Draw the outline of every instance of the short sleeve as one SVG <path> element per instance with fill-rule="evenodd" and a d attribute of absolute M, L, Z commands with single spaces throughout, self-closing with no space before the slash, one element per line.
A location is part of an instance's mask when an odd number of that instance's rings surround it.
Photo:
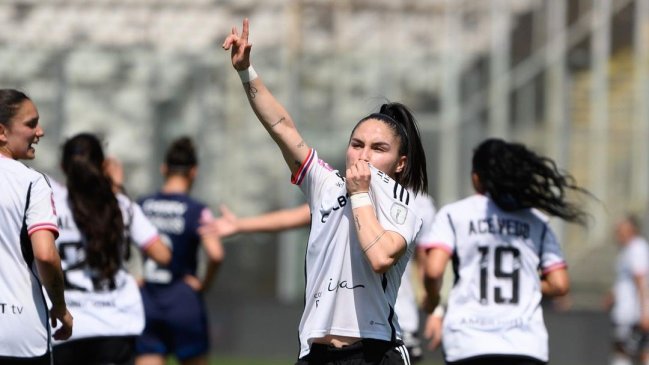
<path fill-rule="evenodd" d="M 433 248 L 438 248 L 443 249 L 451 253 L 454 251 L 456 242 L 455 228 L 453 224 L 453 220 L 451 212 L 444 206 L 435 216 L 433 222 L 428 238 L 425 243 L 422 241 L 421 247 L 432 249 Z"/>
<path fill-rule="evenodd" d="M 416 205 L 413 193 L 392 179 L 386 174 L 372 166 L 371 168 L 372 174 L 370 185 L 370 198 L 376 210 L 377 219 L 384 229 L 399 233 L 407 243 L 413 242 L 418 233 L 421 228 L 421 219 L 415 208 Z"/>
<path fill-rule="evenodd" d="M 565 268 L 567 266 L 560 246 L 555 234 L 550 227 L 546 225 L 541 244 L 541 259 L 540 264 L 543 275 L 552 271 Z"/>
<path fill-rule="evenodd" d="M 129 229 L 130 236 L 135 244 L 142 249 L 146 249 L 159 235 L 157 228 L 153 224 L 144 214 L 139 204 L 131 201 L 132 220 Z"/>
<path fill-rule="evenodd" d="M 324 191 L 324 187 L 328 184 L 334 184 L 331 179 L 336 180 L 335 184 L 339 184 L 342 189 L 345 185 L 344 179 L 340 174 L 324 161 L 320 160 L 316 151 L 312 148 L 307 157 L 295 174 L 291 179 L 291 183 L 298 185 L 303 192 L 313 211 L 312 203 L 320 201 Z"/>
<path fill-rule="evenodd" d="M 422 226 L 417 236 L 416 241 L 417 245 L 421 247 L 425 247 L 433 242 L 433 236 L 432 236 L 434 220 L 436 211 L 432 198 L 427 195 L 423 195 L 416 198 L 419 203 L 417 204 L 415 208 L 422 221 Z"/>
<path fill-rule="evenodd" d="M 649 270 L 649 249 L 646 243 L 638 240 L 634 240 L 630 246 L 628 254 L 630 267 L 631 270 L 634 275 L 641 275 L 646 274 Z"/>
<path fill-rule="evenodd" d="M 52 189 L 44 176 L 40 175 L 36 180 L 32 182 L 29 201 L 29 205 L 26 214 L 26 223 L 29 236 L 38 230 L 49 230 L 58 238 L 58 226 L 55 206 Z"/>
<path fill-rule="evenodd" d="M 207 207 L 203 207 L 203 209 L 201 209 L 199 220 L 199 224 L 207 224 L 213 221 L 214 219 L 214 215 L 212 211 Z"/>

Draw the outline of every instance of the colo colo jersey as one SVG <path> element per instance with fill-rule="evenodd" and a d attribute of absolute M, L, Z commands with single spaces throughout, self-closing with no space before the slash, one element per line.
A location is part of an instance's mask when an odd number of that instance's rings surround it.
<path fill-rule="evenodd" d="M 39 230 L 49 230 L 58 235 L 56 216 L 51 188 L 45 176 L 29 168 L 20 162 L 0 155 L 0 184 L 2 188 L 0 203 L 0 286 L 0 356 L 13 357 L 35 357 L 44 355 L 50 348 L 50 339 L 47 306 L 36 271 L 31 243 L 29 236 Z"/>
<path fill-rule="evenodd" d="M 456 361 L 482 355 L 516 355 L 532 357 L 544 361 L 548 361 L 548 339 L 540 303 L 542 297 L 539 270 L 545 273 L 566 267 L 559 244 L 549 226 L 547 217 L 534 209 L 525 209 L 513 212 L 502 211 L 487 195 L 475 195 L 443 207 L 437 214 L 433 228 L 433 247 L 442 248 L 452 253 L 455 282 L 448 299 L 448 309 L 444 318 L 443 345 L 447 361 Z"/>
<path fill-rule="evenodd" d="M 640 299 L 635 282 L 635 276 L 645 276 L 645 280 L 649 274 L 649 244 L 644 238 L 637 236 L 621 249 L 616 260 L 616 278 L 613 286 L 614 304 L 611 313 L 611 319 L 615 324 L 631 326 L 639 323 L 641 315 Z"/>
<path fill-rule="evenodd" d="M 305 307 L 299 326 L 300 346 L 300 359 L 308 354 L 313 340 L 328 335 L 335 335 L 396 341 L 401 335 L 397 317 L 394 312 L 394 306 L 402 275 L 414 248 L 413 240 L 421 225 L 421 220 L 411 206 L 414 195 L 382 172 L 373 167 L 369 193 L 379 222 L 384 229 L 399 233 L 408 244 L 407 251 L 385 274 L 374 273 L 360 247 L 353 221 L 352 210 L 344 180 L 339 173 L 317 158 L 316 152 L 312 149 L 298 171 L 291 180 L 304 191 L 312 213 L 311 231 L 306 252 L 305 267 L 306 278 Z"/>
<path fill-rule="evenodd" d="M 68 201 L 68 190 L 64 187 L 55 185 L 54 194 L 59 214 L 60 235 L 56 242 L 61 257 L 66 287 L 65 297 L 68 308 L 74 319 L 74 330 L 72 336 L 68 341 L 99 336 L 127 336 L 140 334 L 144 327 L 144 311 L 139 289 L 133 277 L 123 268 L 117 272 L 114 279 L 115 287 L 97 287 L 93 282 L 93 275 L 85 260 L 84 237 L 76 225 Z M 124 195 L 118 193 L 117 198 L 124 221 L 126 236 L 143 250 L 158 237 L 157 229 L 146 219 L 139 206 Z"/>
<path fill-rule="evenodd" d="M 172 259 L 169 265 L 165 267 L 159 265 L 149 258 L 145 260 L 143 276 L 147 282 L 159 284 L 168 284 L 174 280 L 181 279 L 186 275 L 196 275 L 197 265 L 197 255 L 201 239 L 198 230 L 199 226 L 210 222 L 213 218 L 212 212 L 203 204 L 184 194 L 170 194 L 160 192 L 140 200 L 140 204 L 144 213 L 158 229 L 162 235 L 163 241 L 173 251 Z"/>
<path fill-rule="evenodd" d="M 403 332 L 418 333 L 419 327 L 419 309 L 413 286 L 412 280 L 421 281 L 419 274 L 414 272 L 412 265 L 413 260 L 410 260 L 407 265 L 399 288 L 395 305 L 395 310 L 398 316 L 401 329 Z M 422 218 L 422 226 L 415 240 L 417 247 L 427 247 L 432 241 L 432 227 L 436 209 L 433 201 L 431 197 L 423 193 L 415 196 L 412 209 Z M 413 279 L 412 275 L 416 276 Z"/>

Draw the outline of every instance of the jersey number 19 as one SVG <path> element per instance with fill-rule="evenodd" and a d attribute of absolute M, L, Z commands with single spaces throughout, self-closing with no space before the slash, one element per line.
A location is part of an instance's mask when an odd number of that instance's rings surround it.
<path fill-rule="evenodd" d="M 492 265 L 489 261 L 491 255 L 489 255 L 490 247 L 486 246 L 482 246 L 478 248 L 481 256 L 480 261 L 480 303 L 486 306 L 489 302 L 488 295 L 490 266 L 494 266 L 493 267 L 493 276 L 497 279 L 506 279 L 511 281 L 512 292 L 508 297 L 504 297 L 503 288 L 496 286 L 494 289 L 494 302 L 497 304 L 518 304 L 519 300 L 519 283 L 520 261 L 520 252 L 517 248 L 509 246 L 499 246 L 495 248 L 494 252 Z M 507 261 L 511 262 L 513 265 L 503 265 Z M 506 260 L 507 256 L 511 256 L 511 260 Z"/>

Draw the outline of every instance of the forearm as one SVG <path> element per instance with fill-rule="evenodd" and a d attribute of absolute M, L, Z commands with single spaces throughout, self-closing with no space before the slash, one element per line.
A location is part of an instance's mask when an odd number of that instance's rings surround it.
<path fill-rule="evenodd" d="M 64 279 L 60 264 L 60 260 L 55 260 L 45 261 L 35 260 L 40 280 L 48 295 L 53 306 L 65 307 L 64 288 Z"/>
<path fill-rule="evenodd" d="M 562 296 L 568 293 L 569 289 L 569 280 L 567 272 L 565 269 L 558 269 L 546 274 L 541 280 L 541 290 L 543 295 L 549 297 L 555 297 Z"/>
<path fill-rule="evenodd" d="M 207 290 L 209 288 L 216 277 L 219 270 L 221 266 L 221 261 L 214 261 L 210 260 L 207 265 L 206 271 L 204 276 L 201 281 L 202 282 L 201 287 L 202 285 L 203 290 Z"/>
<path fill-rule="evenodd" d="M 295 125 L 292 119 L 284 107 L 278 102 L 259 77 L 244 83 L 243 84 L 250 105 L 259 120 L 279 147 L 283 154 L 284 158 L 292 173 L 296 172 L 306 158 L 309 149 L 297 130 Z"/>
<path fill-rule="evenodd" d="M 442 277 L 432 277 L 428 275 L 425 275 L 424 280 L 424 287 L 426 295 L 425 297 L 425 301 L 422 306 L 425 312 L 432 313 L 440 303 L 440 292 L 442 285 L 443 280 Z"/>
<path fill-rule="evenodd" d="M 367 205 L 353 209 L 353 213 L 356 231 L 360 247 L 366 256 L 374 271 L 381 273 L 387 271 L 404 252 L 406 247 L 405 240 L 398 234 L 391 231 L 387 231 L 381 226 L 371 205 Z"/>
<path fill-rule="evenodd" d="M 646 285 L 646 280 L 643 275 L 636 275 L 634 278 L 634 282 L 636 287 L 636 291 L 638 296 L 638 300 L 640 304 L 641 312 L 641 317 L 645 317 L 649 316 L 648 300 L 647 295 L 648 295 Z"/>
<path fill-rule="evenodd" d="M 302 227 L 308 225 L 310 221 L 310 211 L 308 205 L 305 204 L 296 208 L 282 210 L 264 214 L 259 216 L 246 218 L 240 218 L 238 221 L 238 231 L 243 233 L 258 232 L 277 232 L 289 229 Z"/>
<path fill-rule="evenodd" d="M 33 233 L 30 237 L 32 244 L 32 248 L 34 255 L 34 259 L 41 283 L 44 287 L 53 305 L 65 307 L 64 292 L 64 280 L 61 265 L 60 257 L 54 242 L 54 236 L 52 232 L 45 230 L 40 230 Z"/>

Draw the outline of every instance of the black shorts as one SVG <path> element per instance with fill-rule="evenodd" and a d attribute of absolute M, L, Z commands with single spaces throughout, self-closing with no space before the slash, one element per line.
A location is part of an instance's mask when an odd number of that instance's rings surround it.
<path fill-rule="evenodd" d="M 502 365 L 543 365 L 547 363 L 537 359 L 526 356 L 508 355 L 485 355 L 471 358 L 454 362 L 446 362 L 447 365 L 491 365 L 495 364 Z"/>
<path fill-rule="evenodd" d="M 39 357 L 26 358 L 8 357 L 0 356 L 0 365 L 51 365 L 51 355 L 49 352 L 44 355 Z"/>
<path fill-rule="evenodd" d="M 371 339 L 364 339 L 351 345 L 338 348 L 330 345 L 320 344 L 312 344 L 309 354 L 297 361 L 296 365 L 327 365 L 331 364 L 360 365 L 408 365 L 409 362 L 407 350 L 403 344 Z"/>
<path fill-rule="evenodd" d="M 106 364 L 117 365 L 133 365 L 135 360 L 135 336 L 115 336 L 111 337 L 97 337 L 74 340 L 53 346 L 53 356 L 55 365 L 102 365 Z"/>

